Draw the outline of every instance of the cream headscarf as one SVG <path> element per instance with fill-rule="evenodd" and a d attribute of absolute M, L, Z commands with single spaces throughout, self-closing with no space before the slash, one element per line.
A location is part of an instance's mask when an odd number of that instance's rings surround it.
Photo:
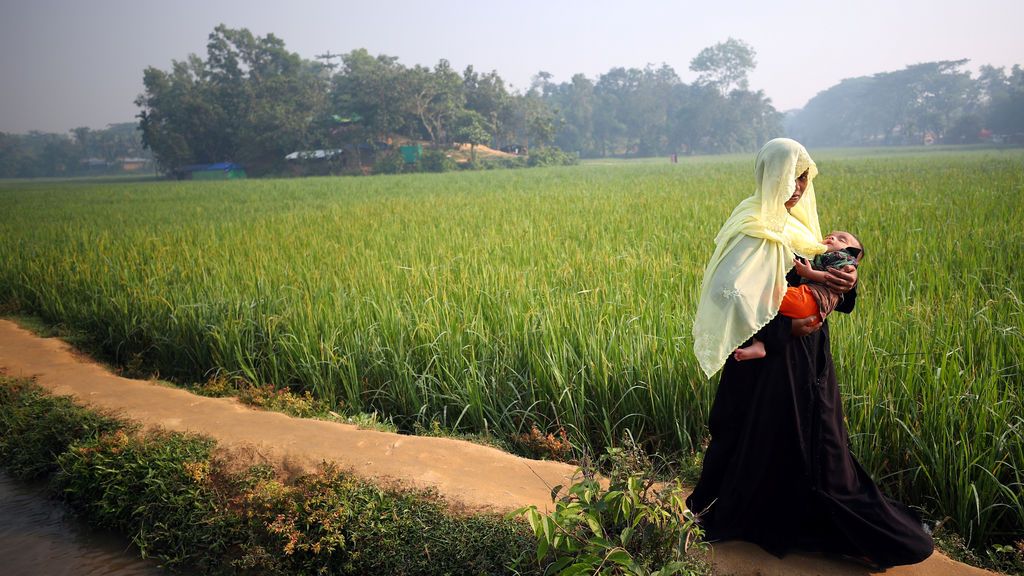
<path fill-rule="evenodd" d="M 721 368 L 730 354 L 766 324 L 778 313 L 786 288 L 785 275 L 793 265 L 793 252 L 808 257 L 825 252 L 817 216 L 813 180 L 817 173 L 816 166 L 803 146 L 791 139 L 779 138 L 767 142 L 758 153 L 755 164 L 756 191 L 736 207 L 716 237 L 716 249 L 706 269 L 693 329 L 695 354 L 708 379 Z M 784 205 L 795 191 L 795 179 L 806 170 L 808 174 L 807 186 L 799 202 L 788 213 Z"/>

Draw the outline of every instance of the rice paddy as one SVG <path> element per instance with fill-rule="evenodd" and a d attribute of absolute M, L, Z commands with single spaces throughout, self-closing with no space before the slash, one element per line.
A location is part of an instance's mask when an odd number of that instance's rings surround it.
<path fill-rule="evenodd" d="M 224 374 L 309 392 L 349 413 L 379 411 L 405 430 L 437 423 L 450 430 L 510 437 L 536 426 L 545 432 L 564 427 L 574 445 L 593 453 L 618 443 L 624 429 L 667 458 L 699 449 L 715 385 L 703 379 L 691 351 L 690 327 L 703 272 L 715 234 L 736 203 L 752 191 L 753 154 L 734 157 L 683 160 L 679 165 L 647 163 L 386 177 L 212 182 L 97 183 L 79 182 L 0 182 L 0 305 L 84 332 L 112 358 L 186 383 Z M 832 343 L 855 455 L 890 492 L 964 534 L 974 545 L 1023 537 L 1024 526 L 1024 151 L 815 154 L 821 174 L 815 182 L 823 231 L 834 227 L 857 233 L 866 248 L 856 311 L 831 318 Z"/>

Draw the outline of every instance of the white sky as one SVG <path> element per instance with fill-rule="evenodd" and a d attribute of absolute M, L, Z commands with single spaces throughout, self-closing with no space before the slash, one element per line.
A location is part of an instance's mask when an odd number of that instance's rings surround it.
<path fill-rule="evenodd" d="M 764 90 L 780 111 L 802 107 L 812 96 L 846 78 L 899 69 L 918 62 L 968 58 L 971 71 L 983 64 L 1008 67 L 1024 63 L 1024 0 L 778 0 L 774 2 L 731 1 L 567 0 L 460 1 L 360 0 L 270 2 L 262 0 L 185 0 L 158 2 L 139 0 L 0 0 L 0 132 L 63 132 L 80 125 L 99 129 L 110 123 L 132 121 L 138 110 L 132 102 L 142 90 L 142 73 L 147 65 L 169 70 L 171 61 L 195 53 L 205 58 L 206 37 L 220 23 L 282 38 L 288 49 L 310 59 L 326 51 L 342 53 L 358 48 L 399 57 L 403 65 L 432 65 L 444 57 L 459 71 L 472 64 L 480 72 L 495 70 L 511 85 L 524 89 L 538 70 L 550 72 L 559 83 L 579 72 L 593 79 L 611 68 L 669 64 L 686 83 L 695 79 L 688 62 L 702 49 L 731 37 L 743 40 L 756 49 L 758 66 L 751 76 L 751 88 Z"/>

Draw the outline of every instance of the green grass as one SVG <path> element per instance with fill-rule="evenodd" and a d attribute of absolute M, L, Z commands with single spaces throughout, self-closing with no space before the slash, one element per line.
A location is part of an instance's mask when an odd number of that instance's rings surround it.
<path fill-rule="evenodd" d="M 0 204 L 8 216 L 0 224 L 0 304 L 92 336 L 94 345 L 117 362 L 189 383 L 224 374 L 310 393 L 344 413 L 379 412 L 406 431 L 440 424 L 450 430 L 512 438 L 536 426 L 546 432 L 565 427 L 573 444 L 597 455 L 629 429 L 648 449 L 685 458 L 702 443 L 714 386 L 703 379 L 692 355 L 690 328 L 701 278 L 715 234 L 736 203 L 752 191 L 752 157 L 732 157 L 526 170 L 365 178 L 126 184 L 0 184 Z M 1024 303 L 1024 230 L 1024 152 L 1002 150 L 882 152 L 838 150 L 816 154 L 821 174 L 815 183 L 822 226 L 851 230 L 867 247 L 856 313 L 832 320 L 833 346 L 855 453 L 888 490 L 959 531 L 974 545 L 1021 537 L 1024 526 Z"/>

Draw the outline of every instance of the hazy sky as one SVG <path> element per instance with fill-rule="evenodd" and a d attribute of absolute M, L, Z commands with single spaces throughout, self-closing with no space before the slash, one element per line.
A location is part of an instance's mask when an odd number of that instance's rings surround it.
<path fill-rule="evenodd" d="M 900 0 L 654 1 L 604 0 L 424 1 L 390 0 L 335 1 L 189 0 L 0 0 L 0 132 L 63 131 L 79 126 L 101 128 L 109 123 L 131 121 L 138 110 L 132 102 L 142 90 L 142 73 L 147 65 L 169 70 L 171 61 L 195 53 L 205 58 L 206 37 L 220 23 L 262 34 L 272 33 L 284 40 L 288 49 L 310 59 L 326 51 L 342 53 L 358 48 L 399 57 L 403 65 L 432 65 L 444 57 L 459 71 L 470 65 L 483 72 L 494 70 L 513 86 L 523 89 L 540 69 L 552 73 L 556 82 L 567 81 L 575 72 L 594 78 L 612 68 L 668 64 L 688 83 L 695 78 L 688 65 L 701 49 L 732 37 L 746 41 L 757 51 L 757 67 L 751 76 L 751 88 L 764 90 L 780 111 L 802 107 L 812 96 L 845 78 L 896 70 L 917 62 L 969 58 L 971 70 L 984 63 L 999 66 L 1024 65 L 1024 0 Z"/>

